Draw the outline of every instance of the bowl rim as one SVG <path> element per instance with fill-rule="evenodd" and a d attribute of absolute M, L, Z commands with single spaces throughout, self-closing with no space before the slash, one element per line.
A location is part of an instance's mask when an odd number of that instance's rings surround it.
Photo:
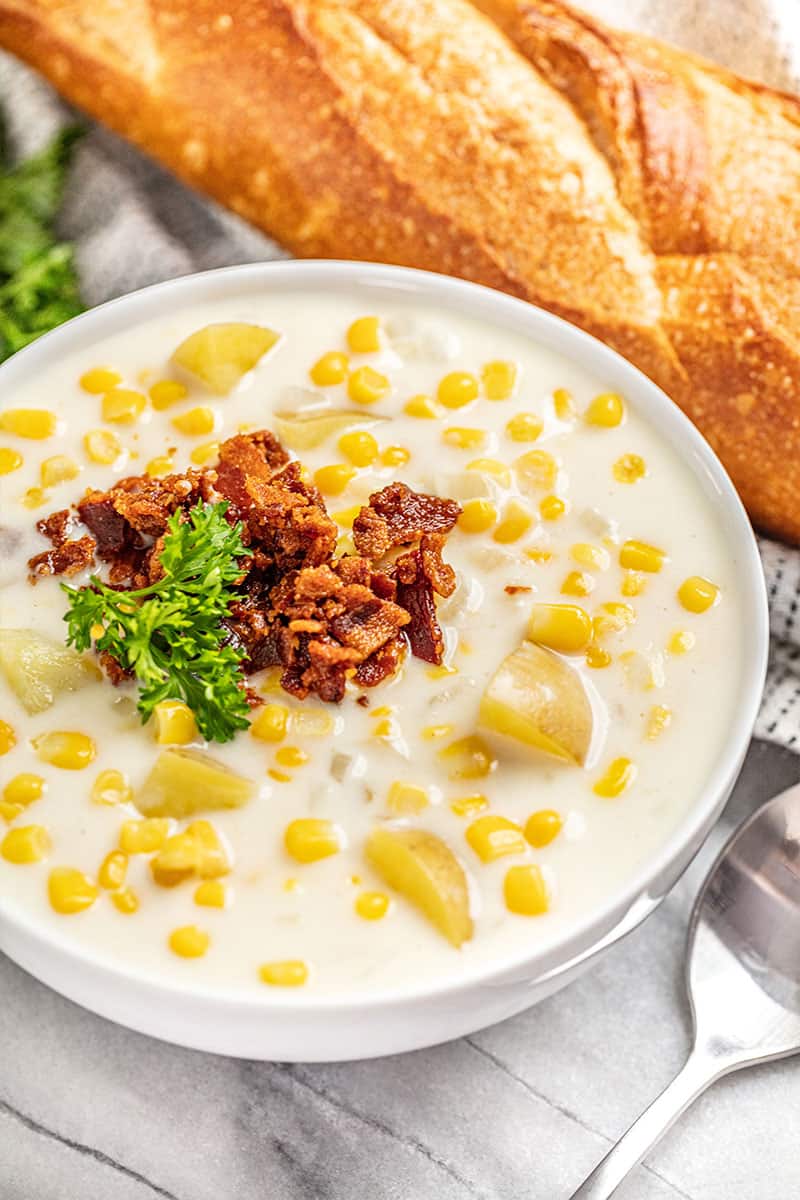
<path fill-rule="evenodd" d="M 531 983 L 569 966 L 577 950 L 590 945 L 580 956 L 588 958 L 620 919 L 693 847 L 682 872 L 718 817 L 737 776 L 755 723 L 765 681 L 769 641 L 767 592 L 755 536 L 743 506 L 721 462 L 697 428 L 661 388 L 609 346 L 554 314 L 513 296 L 470 281 L 413 268 L 334 259 L 300 260 L 286 259 L 222 267 L 162 281 L 98 305 L 37 339 L 0 366 L 0 393 L 14 384 L 15 380 L 71 351 L 170 309 L 177 302 L 208 302 L 227 294 L 246 294 L 263 286 L 299 290 L 315 287 L 331 292 L 350 289 L 416 295 L 422 303 L 440 300 L 444 309 L 508 326 L 520 335 L 538 341 L 557 354 L 574 357 L 588 372 L 611 381 L 666 441 L 683 452 L 683 459 L 705 494 L 715 496 L 723 535 L 735 551 L 743 621 L 740 699 L 727 736 L 695 801 L 658 852 L 644 860 L 623 886 L 609 894 L 599 909 L 586 914 L 560 937 L 535 950 L 487 961 L 454 979 L 434 977 L 415 989 L 390 988 L 315 996 L 313 991 L 284 998 L 229 987 L 161 980 L 82 945 L 69 943 L 25 912 L 7 910 L 0 896 L 0 917 L 41 948 L 140 988 L 144 987 L 172 1001 L 179 999 L 274 1014 L 353 1013 L 438 999 L 475 987 L 502 983 L 509 973 L 524 970 Z M 636 926 L 662 898 L 657 891 L 650 906 L 629 928 Z"/>

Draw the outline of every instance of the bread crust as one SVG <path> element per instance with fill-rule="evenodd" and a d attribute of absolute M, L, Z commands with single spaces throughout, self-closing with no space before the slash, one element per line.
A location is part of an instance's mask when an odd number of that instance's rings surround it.
<path fill-rule="evenodd" d="M 800 101 L 649 39 L 612 31 L 559 0 L 221 0 L 16 0 L 0 0 L 0 43 L 38 68 L 67 98 L 302 256 L 363 258 L 418 266 L 478 281 L 541 305 L 588 330 L 634 361 L 681 405 L 721 455 L 757 526 L 800 543 Z"/>

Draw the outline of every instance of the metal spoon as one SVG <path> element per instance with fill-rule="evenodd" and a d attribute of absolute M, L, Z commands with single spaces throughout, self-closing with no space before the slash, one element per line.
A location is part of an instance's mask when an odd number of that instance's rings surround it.
<path fill-rule="evenodd" d="M 743 1067 L 800 1052 L 800 784 L 772 799 L 739 827 L 719 854 L 694 905 L 688 933 L 686 982 L 693 1019 L 693 1046 L 684 1067 L 575 1192 L 571 1200 L 606 1200 L 695 1098 L 720 1077 Z"/>

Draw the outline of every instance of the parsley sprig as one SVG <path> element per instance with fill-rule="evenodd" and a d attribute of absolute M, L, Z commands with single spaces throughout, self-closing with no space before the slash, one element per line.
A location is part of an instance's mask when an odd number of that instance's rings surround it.
<path fill-rule="evenodd" d="M 40 153 L 12 167 L 8 159 L 4 134 L 0 120 L 0 362 L 45 332 L 82 311 L 71 245 L 58 240 L 54 228 L 73 148 L 81 131 L 73 128 L 62 131 Z"/>
<path fill-rule="evenodd" d="M 61 584 L 69 599 L 67 643 L 84 652 L 94 643 L 98 652 L 108 651 L 122 667 L 135 675 L 139 685 L 138 709 L 144 722 L 150 717 L 156 704 L 166 699 L 181 700 L 192 709 L 200 731 L 208 741 L 229 741 L 239 729 L 247 728 L 248 707 L 240 664 L 246 652 L 223 642 L 223 620 L 235 595 L 232 587 L 243 575 L 238 560 L 248 553 L 241 539 L 242 524 L 230 525 L 225 518 L 226 504 L 198 504 L 190 510 L 186 521 L 178 511 L 170 518 L 159 561 L 164 575 L 146 588 L 118 592 L 92 575 L 89 586 L 78 589 Z"/>

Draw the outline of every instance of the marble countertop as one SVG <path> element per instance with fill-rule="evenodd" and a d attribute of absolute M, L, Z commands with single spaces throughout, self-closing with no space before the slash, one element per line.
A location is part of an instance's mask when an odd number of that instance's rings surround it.
<path fill-rule="evenodd" d="M 92 1016 L 45 988 L 0 955 L 0 1197 L 4 1200 L 410 1200 L 562 1200 L 670 1078 L 688 1050 L 687 1012 L 681 984 L 685 918 L 705 868 L 731 825 L 773 794 L 800 779 L 800 757 L 756 741 L 722 822 L 697 860 L 658 911 L 573 985 L 510 1021 L 448 1045 L 390 1059 L 318 1066 L 253 1063 L 221 1058 L 164 1045 Z M 620 1200 L 785 1200 L 800 1194 L 800 1060 L 789 1059 L 723 1079 L 702 1098 L 619 1192 Z"/>

